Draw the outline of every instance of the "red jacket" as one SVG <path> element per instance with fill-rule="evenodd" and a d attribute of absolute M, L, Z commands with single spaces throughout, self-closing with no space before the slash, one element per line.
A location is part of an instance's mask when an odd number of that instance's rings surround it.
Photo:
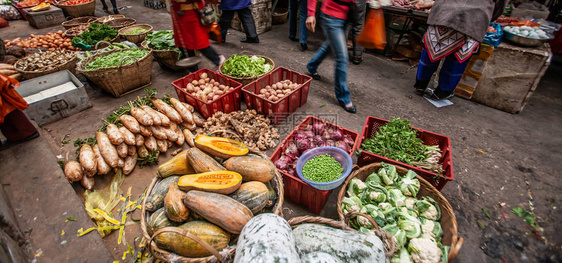
<path fill-rule="evenodd" d="M 341 19 L 346 20 L 347 18 L 347 14 L 349 10 L 349 6 L 340 5 L 331 0 L 323 0 L 321 8 L 321 12 L 327 15 Z M 308 16 L 315 16 L 316 10 L 317 0 L 308 0 L 307 7 L 308 5 Z M 356 2 L 353 0 L 340 0 L 343 2 Z"/>

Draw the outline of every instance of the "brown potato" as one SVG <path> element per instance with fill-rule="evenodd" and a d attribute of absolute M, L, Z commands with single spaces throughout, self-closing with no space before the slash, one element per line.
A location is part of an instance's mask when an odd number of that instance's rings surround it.
<path fill-rule="evenodd" d="M 64 172 L 67 179 L 73 182 L 77 182 L 81 180 L 83 176 L 83 167 L 77 162 L 72 160 L 66 163 L 64 168 Z"/>
<path fill-rule="evenodd" d="M 119 129 L 116 125 L 112 124 L 108 124 L 106 128 L 106 132 L 108 136 L 111 143 L 115 145 L 119 145 L 123 143 L 124 139 L 123 135 L 119 130 Z"/>
<path fill-rule="evenodd" d="M 95 159 L 95 155 L 93 150 L 88 144 L 84 144 L 81 148 L 79 154 L 79 161 L 82 166 L 84 169 L 84 174 L 87 176 L 92 176 L 96 174 L 97 172 L 97 163 Z"/>

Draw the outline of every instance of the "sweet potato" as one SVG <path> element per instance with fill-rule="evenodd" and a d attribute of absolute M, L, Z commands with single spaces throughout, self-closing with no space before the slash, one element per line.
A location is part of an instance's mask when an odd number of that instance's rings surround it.
<path fill-rule="evenodd" d="M 130 145 L 128 147 L 128 155 L 130 156 L 136 154 L 137 150 L 136 148 L 138 147 Z"/>
<path fill-rule="evenodd" d="M 84 175 L 89 176 L 89 177 L 94 176 L 97 172 L 97 162 L 95 161 L 95 157 L 94 153 L 92 149 L 88 144 L 84 144 L 80 149 L 79 156 L 79 161 L 84 170 Z"/>
<path fill-rule="evenodd" d="M 180 123 L 182 122 L 182 118 L 181 116 L 174 108 L 167 104 L 163 101 L 159 99 L 153 98 L 151 100 L 154 105 L 158 110 L 159 111 L 166 115 L 170 120 L 176 123 Z"/>
<path fill-rule="evenodd" d="M 122 124 L 131 132 L 136 134 L 140 132 L 140 126 L 137 120 L 133 117 L 129 115 L 122 115 L 119 117 Z"/>
<path fill-rule="evenodd" d="M 153 120 L 150 115 L 149 115 L 143 110 L 139 108 L 131 108 L 130 112 L 133 117 L 142 125 L 146 126 L 150 126 L 154 124 Z"/>
<path fill-rule="evenodd" d="M 113 168 L 117 167 L 119 157 L 116 149 L 114 145 L 110 142 L 107 134 L 103 132 L 97 132 L 96 134 L 96 138 L 99 149 L 104 160 L 109 166 Z"/>
<path fill-rule="evenodd" d="M 162 125 L 162 121 L 159 114 L 155 110 L 148 106 L 145 105 L 140 108 L 147 113 L 149 115 L 150 115 L 153 121 L 153 125 L 158 126 Z"/>
<path fill-rule="evenodd" d="M 92 177 L 87 176 L 83 176 L 81 180 L 80 181 L 81 185 L 86 189 L 92 191 L 94 187 L 94 178 Z"/>
<path fill-rule="evenodd" d="M 118 164 L 116 168 L 123 168 L 125 164 L 125 162 L 124 158 L 119 158 L 118 160 Z"/>
<path fill-rule="evenodd" d="M 128 145 L 135 145 L 135 135 L 129 130 L 125 127 L 123 126 L 124 127 L 120 127 L 119 130 L 123 136 L 124 140 L 124 142 Z"/>
<path fill-rule="evenodd" d="M 65 175 L 67 179 L 73 182 L 77 182 L 81 180 L 83 176 L 83 167 L 78 162 L 74 161 L 70 161 L 65 164 L 64 171 Z"/>
<path fill-rule="evenodd" d="M 125 158 L 125 163 L 123 169 L 123 173 L 126 175 L 130 174 L 134 169 L 135 168 L 138 156 L 137 157 L 136 151 L 134 154 Z"/>
<path fill-rule="evenodd" d="M 103 175 L 108 173 L 111 171 L 111 167 L 106 163 L 101 154 L 97 144 L 92 147 L 97 165 L 97 174 L 99 175 Z"/>
<path fill-rule="evenodd" d="M 143 158 L 145 158 L 150 155 L 150 154 L 147 149 L 144 145 L 137 147 L 137 149 L 138 157 Z"/>
<path fill-rule="evenodd" d="M 151 136 L 152 136 L 152 134 L 149 128 L 144 126 L 140 125 L 140 134 L 144 136 L 144 137 Z"/>
<path fill-rule="evenodd" d="M 149 137 L 145 137 L 145 142 L 144 142 L 146 147 L 149 151 L 153 151 L 157 150 L 158 146 L 157 147 L 156 139 L 152 136 L 147 136 Z"/>
<path fill-rule="evenodd" d="M 183 134 L 185 138 L 185 140 L 188 144 L 189 146 L 194 147 L 195 147 L 195 145 L 194 141 L 195 137 L 191 131 L 189 129 L 185 128 L 183 131 Z"/>
<path fill-rule="evenodd" d="M 154 137 L 157 139 L 164 140 L 168 139 L 167 135 L 168 134 L 164 132 L 164 128 L 160 126 L 150 126 L 149 129 Z"/>
<path fill-rule="evenodd" d="M 160 117 L 161 118 L 162 126 L 166 126 L 166 127 L 170 125 L 171 121 L 166 115 L 160 112 L 156 111 Z"/>
<path fill-rule="evenodd" d="M 176 133 L 178 138 L 174 142 L 181 146 L 185 143 L 185 135 L 184 137 L 183 133 L 178 125 L 176 125 L 172 127 L 173 131 Z"/>
<path fill-rule="evenodd" d="M 198 112 L 194 112 L 193 114 L 193 118 L 196 125 L 199 126 L 203 126 L 206 121 L 206 119 Z"/>
<path fill-rule="evenodd" d="M 164 140 L 156 140 L 157 146 L 158 147 L 160 152 L 163 153 L 167 152 L 168 146 L 168 141 Z"/>
<path fill-rule="evenodd" d="M 123 135 L 119 130 L 119 129 L 116 125 L 112 124 L 108 124 L 110 125 L 107 125 L 106 132 L 108 136 L 111 143 L 115 145 L 119 145 L 123 143 L 124 139 Z"/>
<path fill-rule="evenodd" d="M 137 147 L 144 146 L 144 137 L 140 134 L 136 134 L 135 137 L 135 144 Z"/>
<path fill-rule="evenodd" d="M 121 144 L 116 146 L 117 151 L 120 158 L 124 158 L 128 156 L 128 145 L 124 143 Z"/>
<path fill-rule="evenodd" d="M 177 140 L 177 136 L 176 132 L 173 129 L 174 125 L 177 126 L 177 124 L 173 123 L 171 123 L 169 127 L 162 127 L 163 132 L 166 134 L 168 140 L 175 141 Z"/>
<path fill-rule="evenodd" d="M 183 120 L 184 121 L 188 123 L 193 123 L 193 116 L 191 112 L 178 100 L 174 98 L 170 98 L 170 101 L 176 111 L 179 113 Z"/>

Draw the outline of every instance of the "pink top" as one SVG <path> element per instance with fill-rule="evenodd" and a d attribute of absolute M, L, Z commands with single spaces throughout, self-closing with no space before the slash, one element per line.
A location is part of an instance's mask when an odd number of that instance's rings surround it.
<path fill-rule="evenodd" d="M 321 12 L 327 15 L 341 19 L 345 20 L 347 19 L 347 15 L 349 8 L 348 6 L 340 5 L 331 0 L 323 0 L 321 8 Z M 308 5 L 308 16 L 315 16 L 317 0 L 308 0 L 307 7 Z M 354 2 L 354 0 L 341 0 L 339 1 L 346 2 Z"/>

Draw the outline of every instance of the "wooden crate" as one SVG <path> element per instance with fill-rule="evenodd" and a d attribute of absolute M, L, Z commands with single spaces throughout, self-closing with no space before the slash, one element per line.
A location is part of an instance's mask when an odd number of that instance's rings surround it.
<path fill-rule="evenodd" d="M 257 34 L 261 34 L 270 30 L 272 26 L 272 5 L 271 1 L 257 0 L 252 0 L 252 6 L 250 7 L 255 22 Z M 237 14 L 235 14 L 231 24 L 231 28 L 239 31 L 244 32 L 244 30 L 240 20 L 239 19 Z M 222 12 L 216 4 L 210 5 L 220 18 Z"/>

